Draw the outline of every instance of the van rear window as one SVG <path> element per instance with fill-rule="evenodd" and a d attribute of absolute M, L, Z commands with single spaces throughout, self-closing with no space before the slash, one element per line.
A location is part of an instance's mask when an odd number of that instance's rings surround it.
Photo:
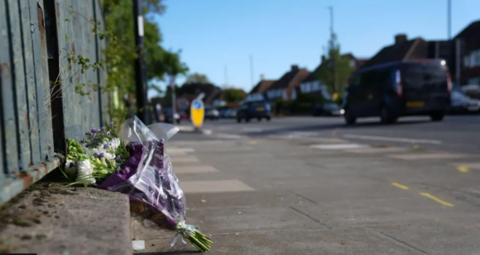
<path fill-rule="evenodd" d="M 410 63 L 402 65 L 401 71 L 401 77 L 404 85 L 417 86 L 421 86 L 426 83 L 431 83 L 446 82 L 447 78 L 447 71 L 446 67 L 441 65 L 437 63 Z"/>

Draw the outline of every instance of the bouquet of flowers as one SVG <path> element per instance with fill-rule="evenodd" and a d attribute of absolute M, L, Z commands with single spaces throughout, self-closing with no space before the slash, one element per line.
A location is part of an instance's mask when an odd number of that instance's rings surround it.
<path fill-rule="evenodd" d="M 165 142 L 179 131 L 177 127 L 163 123 L 157 123 L 147 127 L 139 119 L 135 117 L 124 121 L 119 135 L 116 126 L 113 122 L 99 129 L 94 128 L 85 134 L 87 138 L 79 142 L 67 138 L 68 150 L 64 174 L 66 178 L 71 181 L 70 185 L 79 184 L 87 186 L 94 185 L 101 189 L 127 194 L 131 202 L 131 211 L 133 215 L 141 220 L 147 220 L 162 228 L 178 232 L 171 245 L 175 244 L 179 236 L 186 239 L 201 252 L 209 251 L 212 244 L 211 240 L 200 232 L 197 227 L 185 224 L 186 214 L 186 202 L 184 194 L 173 171 L 172 163 L 165 151 Z"/>

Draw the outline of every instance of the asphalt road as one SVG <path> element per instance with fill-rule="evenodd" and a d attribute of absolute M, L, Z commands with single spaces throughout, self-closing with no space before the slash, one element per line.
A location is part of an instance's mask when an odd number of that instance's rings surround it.
<path fill-rule="evenodd" d="M 273 136 L 302 137 L 306 139 L 325 138 L 335 138 L 373 145 L 390 145 L 413 146 L 430 149 L 461 153 L 480 154 L 480 137 L 478 133 L 480 129 L 480 115 L 464 115 L 462 116 L 447 116 L 442 122 L 431 122 L 428 117 L 415 117 L 401 118 L 396 124 L 388 125 L 381 124 L 377 118 L 360 119 L 355 126 L 346 126 L 342 117 L 297 117 L 275 118 L 271 122 L 253 120 L 249 123 L 237 123 L 232 119 L 225 119 L 217 121 L 205 121 L 204 128 L 210 130 L 212 134 L 201 139 L 234 139 L 244 137 L 269 137 Z M 199 139 L 197 135 L 182 135 L 176 139 L 186 140 Z"/>
<path fill-rule="evenodd" d="M 269 123 L 236 124 L 232 121 L 221 121 L 215 124 L 207 123 L 205 128 L 213 129 L 210 135 L 181 134 L 166 145 L 177 176 L 187 199 L 187 224 L 198 224 L 204 233 L 211 236 L 214 243 L 211 254 L 266 254 L 307 254 L 402 255 L 413 254 L 478 255 L 480 250 L 480 187 L 480 158 L 474 145 L 479 139 L 475 137 L 478 127 L 478 116 L 448 117 L 445 122 L 433 123 L 416 118 L 398 125 L 383 126 L 372 123 L 361 124 L 357 127 L 345 128 L 339 118 L 297 118 L 275 119 Z M 168 249 L 174 234 L 137 229 L 134 236 L 147 243 L 143 254 L 192 254 L 193 248 L 178 241 L 174 251 Z M 348 135 L 356 135 L 424 140 L 422 146 L 430 146 L 438 150 L 411 150 L 411 142 L 396 142 L 394 146 L 385 146 L 391 141 L 344 138 Z M 473 155 L 450 152 L 463 146 L 471 148 Z"/>

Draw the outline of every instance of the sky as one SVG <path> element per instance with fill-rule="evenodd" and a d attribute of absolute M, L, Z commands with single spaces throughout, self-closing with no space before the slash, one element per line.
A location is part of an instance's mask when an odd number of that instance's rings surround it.
<path fill-rule="evenodd" d="M 351 53 L 357 57 L 372 57 L 384 46 L 393 44 L 395 34 L 406 33 L 409 39 L 419 37 L 429 40 L 448 39 L 448 29 L 447 0 L 278 0 L 164 0 L 167 12 L 154 18 L 160 27 L 163 39 L 162 46 L 173 51 L 181 50 L 181 60 L 187 64 L 191 74 L 195 72 L 207 75 L 211 82 L 219 87 L 226 86 L 241 88 L 249 92 L 254 84 L 258 83 L 262 74 L 267 79 L 279 79 L 294 64 L 311 71 L 318 66 L 329 38 L 330 28 L 330 13 L 329 6 L 333 6 L 334 28 L 343 53 Z M 451 32 L 453 37 L 472 22 L 480 19 L 480 0 L 451 0 Z M 176 84 L 182 84 L 186 77 L 179 77 Z"/>

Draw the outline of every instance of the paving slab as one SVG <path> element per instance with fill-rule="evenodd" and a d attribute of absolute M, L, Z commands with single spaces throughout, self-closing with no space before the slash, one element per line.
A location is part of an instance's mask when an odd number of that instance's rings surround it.
<path fill-rule="evenodd" d="M 50 255 L 79 254 L 132 254 L 131 238 L 129 225 L 130 219 L 128 197 L 122 194 L 91 188 L 67 188 L 58 184 L 38 183 L 22 193 L 10 202 L 0 213 L 0 239 L 3 243 L 0 247 L 0 252 L 31 253 Z"/>
<path fill-rule="evenodd" d="M 216 181 L 187 181 L 181 182 L 181 187 L 185 193 L 214 193 L 227 192 L 250 191 L 254 191 L 254 189 L 246 184 L 238 180 L 220 180 Z"/>
<path fill-rule="evenodd" d="M 411 154 L 405 154 L 397 155 L 399 154 L 391 155 L 387 155 L 387 157 L 404 160 L 417 160 L 434 159 L 439 160 L 446 159 L 450 159 L 465 158 L 470 156 L 466 154 L 442 153 L 413 153 Z"/>

